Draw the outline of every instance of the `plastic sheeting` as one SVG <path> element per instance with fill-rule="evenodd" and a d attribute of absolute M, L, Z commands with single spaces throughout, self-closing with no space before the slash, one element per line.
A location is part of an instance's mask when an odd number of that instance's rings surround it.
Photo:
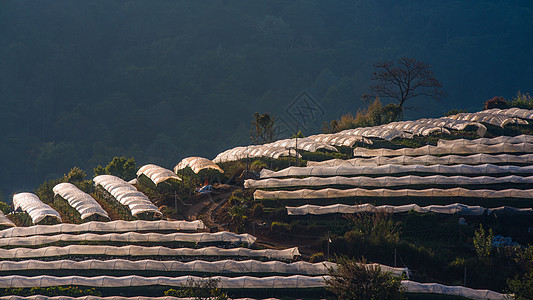
<path fill-rule="evenodd" d="M 69 205 L 76 209 L 80 214 L 82 220 L 90 217 L 95 214 L 103 217 L 109 219 L 107 212 L 88 194 L 84 192 L 79 189 L 74 185 L 70 183 L 60 183 L 53 188 L 54 195 L 58 195 L 67 201 Z"/>
<path fill-rule="evenodd" d="M 455 176 L 449 176 L 436 175 L 421 177 L 423 176 L 408 175 L 410 176 L 394 177 L 387 176 L 377 178 L 360 176 L 356 177 L 344 177 L 340 176 L 326 177 L 289 178 L 283 179 L 271 178 L 260 180 L 249 179 L 245 181 L 244 188 L 280 188 L 310 186 L 326 186 L 339 185 L 365 187 L 384 187 L 422 185 L 451 185 L 455 186 L 468 185 L 512 184 L 533 184 L 533 176 L 523 177 L 513 175 L 502 177 L 481 176 L 477 177 Z"/>
<path fill-rule="evenodd" d="M 308 138 L 316 141 L 325 143 L 329 145 L 336 146 L 341 146 L 352 147 L 358 142 L 362 142 L 368 144 L 372 144 L 374 143 L 370 140 L 361 136 L 347 135 L 336 133 L 332 134 L 320 134 L 308 136 Z"/>
<path fill-rule="evenodd" d="M 416 121 L 401 121 L 399 122 L 392 122 L 381 126 L 385 128 L 394 129 L 411 133 L 415 136 L 427 136 L 435 132 L 446 134 L 451 134 L 448 130 L 440 126 L 437 126 L 430 123 L 423 123 Z"/>
<path fill-rule="evenodd" d="M 119 232 L 142 231 L 154 231 L 175 230 L 194 231 L 206 229 L 206 227 L 201 220 L 193 221 L 169 221 L 165 220 L 151 221 L 138 220 L 132 221 L 116 220 L 118 221 L 104 222 L 93 221 L 81 224 L 73 224 L 39 225 L 28 227 L 19 227 L 7 229 L 0 231 L 0 238 L 18 237 L 22 236 L 45 235 L 61 233 L 101 232 Z"/>
<path fill-rule="evenodd" d="M 61 223 L 61 218 L 58 212 L 56 211 L 48 205 L 42 202 L 35 194 L 29 193 L 18 193 L 13 196 L 13 204 L 15 210 L 20 209 L 28 213 L 31 218 L 33 223 L 36 224 L 43 220 L 44 218 L 49 217 L 56 218 Z"/>
<path fill-rule="evenodd" d="M 142 174 L 149 178 L 156 185 L 167 180 L 172 179 L 173 179 L 181 181 L 181 177 L 180 179 L 175 173 L 170 170 L 161 167 L 153 164 L 149 164 L 142 166 L 137 172 L 137 177 L 141 176 L 141 174 Z"/>
<path fill-rule="evenodd" d="M 63 234 L 48 236 L 36 235 L 38 236 L 4 238 L 0 239 L 0 246 L 35 246 L 49 244 L 57 242 L 84 242 L 88 241 L 99 242 L 125 242 L 129 243 L 140 242 L 151 242 L 155 243 L 176 242 L 201 243 L 214 243 L 218 242 L 235 243 L 246 243 L 251 246 L 257 238 L 249 234 L 237 234 L 230 232 L 204 233 L 174 233 L 170 234 L 150 233 L 143 233 L 129 232 L 127 233 L 120 233 L 102 234 L 86 233 L 77 235 Z"/>
<path fill-rule="evenodd" d="M 456 130 L 464 130 L 468 126 L 474 126 L 478 128 L 476 132 L 479 136 L 484 136 L 487 130 L 486 126 L 480 123 L 471 121 L 459 120 L 452 119 L 444 117 L 439 118 L 428 118 L 418 119 L 417 122 L 425 124 L 430 124 L 434 126 L 446 128 Z"/>
<path fill-rule="evenodd" d="M 275 261 L 264 262 L 255 260 L 236 261 L 232 260 L 208 261 L 196 260 L 187 262 L 175 261 L 168 261 L 146 260 L 133 261 L 120 259 L 113 259 L 111 260 L 93 260 L 75 261 L 69 260 L 47 261 L 32 260 L 18 261 L 0 261 L 0 270 L 5 271 L 42 270 L 118 270 L 147 271 L 189 272 L 208 273 L 276 273 L 310 275 L 324 275 L 328 273 L 328 268 L 335 267 L 336 263 L 328 262 L 312 263 L 301 261 L 290 263 Z M 380 267 L 382 271 L 389 272 L 394 275 L 399 276 L 405 275 L 409 277 L 409 270 L 406 268 L 396 268 L 379 264 L 365 264 L 371 267 Z"/>
<path fill-rule="evenodd" d="M 168 261 L 146 260 L 133 261 L 121 259 L 114 259 L 110 260 L 92 260 L 76 261 L 68 260 L 46 261 L 33 260 L 17 261 L 0 261 L 0 271 L 48 270 L 116 270 L 145 271 L 189 272 L 206 273 L 278 273 L 308 275 L 324 275 L 328 273 L 328 267 L 333 267 L 337 265 L 331 262 L 315 263 L 311 263 L 300 261 L 291 263 L 287 263 L 278 261 L 271 261 L 265 262 L 254 260 L 237 261 L 233 260 L 207 261 L 197 260 L 187 262 L 175 261 Z M 406 269 L 400 268 L 391 268 L 389 267 L 394 274 L 401 275 L 406 272 Z M 386 266 L 381 266 L 384 271 Z"/>
<path fill-rule="evenodd" d="M 93 178 L 95 185 L 99 185 L 112 195 L 114 198 L 122 204 L 129 207 L 132 215 L 135 216 L 142 213 L 149 212 L 155 213 L 157 215 L 162 216 L 162 214 L 156 206 L 149 200 L 147 196 L 140 192 L 138 192 L 134 186 L 115 176 L 111 175 L 100 175 Z"/>
<path fill-rule="evenodd" d="M 454 119 L 458 120 L 471 121 L 485 123 L 490 124 L 496 126 L 503 127 L 509 124 L 528 124 L 527 121 L 499 114 L 492 114 L 479 112 L 477 113 L 460 113 L 455 115 L 447 116 L 446 118 Z"/>
<path fill-rule="evenodd" d="M 523 109 L 518 108 L 502 109 L 498 109 L 494 108 L 496 109 L 492 109 L 481 111 L 481 113 L 492 114 L 504 115 L 512 117 L 516 117 L 524 119 L 533 119 L 533 110 Z"/>
<path fill-rule="evenodd" d="M 26 296 L 10 295 L 8 296 L 0 296 L 0 300 L 197 300 L 194 298 L 181 298 L 170 296 L 157 297 L 135 296 L 131 297 L 119 296 L 109 296 L 105 297 L 93 296 L 90 295 L 86 296 L 75 297 L 67 296 L 46 296 L 40 295 Z"/>
<path fill-rule="evenodd" d="M 11 227 L 15 227 L 16 225 L 4 215 L 2 211 L 0 211 L 0 226 Z"/>
<path fill-rule="evenodd" d="M 406 292 L 411 293 L 436 294 L 446 295 L 459 296 L 471 299 L 482 300 L 509 300 L 513 298 L 509 295 L 503 294 L 496 292 L 488 290 L 478 290 L 469 288 L 462 286 L 448 286 L 436 283 L 420 283 L 412 281 L 407 280 L 403 280 L 402 285 L 405 289 Z"/>
<path fill-rule="evenodd" d="M 504 143 L 509 144 L 533 143 L 533 135 L 519 135 L 517 136 L 500 136 L 493 138 L 482 138 L 471 140 L 466 139 L 462 139 L 446 140 L 442 139 L 438 141 L 437 146 L 444 146 L 454 144 L 465 145 L 476 144 L 480 144 L 491 145 Z"/>
<path fill-rule="evenodd" d="M 131 245 L 119 247 L 104 245 L 71 245 L 63 247 L 58 247 L 52 246 L 35 249 L 27 248 L 0 249 L 0 259 L 15 259 L 38 258 L 79 255 L 118 256 L 216 256 L 263 257 L 274 259 L 278 259 L 291 260 L 300 255 L 299 251 L 297 247 L 280 250 L 269 249 L 259 250 L 254 250 L 246 248 L 233 248 L 227 249 L 215 247 L 206 247 L 197 249 L 187 248 L 171 248 L 159 246 L 149 247 Z"/>
<path fill-rule="evenodd" d="M 213 161 L 213 162 L 218 163 L 222 163 L 231 161 L 235 161 L 247 158 L 267 157 L 277 159 L 282 156 L 294 156 L 301 157 L 296 151 L 279 147 L 272 147 L 261 145 L 252 145 L 250 146 L 240 147 L 236 147 L 225 151 L 217 155 Z"/>
<path fill-rule="evenodd" d="M 337 134 L 344 135 L 348 135 L 365 137 L 370 138 L 378 138 L 386 140 L 391 140 L 395 138 L 412 138 L 412 135 L 400 130 L 386 128 L 382 125 L 380 126 L 368 127 L 364 127 L 352 129 L 344 130 Z"/>
<path fill-rule="evenodd" d="M 404 155 L 409 156 L 432 155 L 457 154 L 470 154 L 485 153 L 489 154 L 502 153 L 529 153 L 533 152 L 533 144 L 529 143 L 510 144 L 504 143 L 490 145 L 478 144 L 458 145 L 454 144 L 442 146 L 435 146 L 429 145 L 417 148 L 385 149 L 387 148 L 377 149 L 370 149 L 358 147 L 354 149 L 354 155 L 362 157 L 389 156 L 397 156 Z"/>
<path fill-rule="evenodd" d="M 509 214 L 531 214 L 533 210 L 532 208 L 514 208 L 510 207 L 489 209 L 479 206 L 469 206 L 464 204 L 456 203 L 455 204 L 445 205 L 431 205 L 422 207 L 416 204 L 410 204 L 398 206 L 385 205 L 379 206 L 375 206 L 371 204 L 352 205 L 336 204 L 327 206 L 307 205 L 296 207 L 286 207 L 287 209 L 288 215 L 319 215 L 339 213 L 343 213 L 349 214 L 367 212 L 374 212 L 383 211 L 389 213 L 404 213 L 413 210 L 419 213 L 433 213 L 448 214 L 471 215 L 483 215 L 487 210 L 487 214 L 500 211 L 506 209 Z"/>
<path fill-rule="evenodd" d="M 174 171 L 176 174 L 180 170 L 189 167 L 192 169 L 194 173 L 197 173 L 204 169 L 213 169 L 219 171 L 220 173 L 224 173 L 224 171 L 216 164 L 212 161 L 206 158 L 200 157 L 188 157 L 183 159 L 182 159 L 179 164 L 175 166 Z"/>
<path fill-rule="evenodd" d="M 427 166 L 421 165 L 393 165 L 392 164 L 377 166 L 344 166 L 326 167 L 322 166 L 300 167 L 290 167 L 277 171 L 272 171 L 264 168 L 260 173 L 260 179 L 299 176 L 329 176 L 368 175 L 414 173 L 451 174 L 470 174 L 474 175 L 497 174 L 533 174 L 533 166 L 500 166 L 488 164 L 478 165 L 466 165 L 462 164 L 456 165 L 431 165 Z"/>
<path fill-rule="evenodd" d="M 336 152 L 338 151 L 336 148 L 328 144 L 321 142 L 308 138 L 293 138 L 289 139 L 280 140 L 270 143 L 262 145 L 277 148 L 282 148 L 289 149 L 287 148 L 303 150 L 310 152 L 315 152 L 320 149 L 323 149 Z"/>
<path fill-rule="evenodd" d="M 347 160 L 337 159 L 333 159 L 320 162 L 308 161 L 307 166 L 375 166 L 391 164 L 404 165 L 430 165 L 475 164 L 529 164 L 533 163 L 533 154 L 511 155 L 513 154 L 500 154 L 496 155 L 488 154 L 472 154 L 474 155 L 463 156 L 457 155 L 435 156 L 431 155 L 417 156 L 407 156 L 403 155 L 394 157 L 380 156 L 368 158 L 355 158 Z"/>
<path fill-rule="evenodd" d="M 122 287 L 145 286 L 157 285 L 166 286 L 179 286 L 186 285 L 189 280 L 200 281 L 205 280 L 205 278 L 193 276 L 169 277 L 157 276 L 159 277 L 145 277 L 134 275 L 120 277 L 106 276 L 89 277 L 77 276 L 70 276 L 60 277 L 44 275 L 32 277 L 13 275 L 11 276 L 0 276 L 0 287 L 5 288 L 44 287 L 69 285 L 78 286 L 103 287 Z M 314 277 L 301 275 L 285 276 L 257 277 L 248 276 L 234 277 L 214 276 L 209 279 L 218 280 L 220 288 L 229 289 L 257 289 L 262 288 L 275 289 L 324 287 L 324 276 L 320 276 Z"/>
<path fill-rule="evenodd" d="M 270 191 L 256 190 L 254 193 L 254 199 L 258 200 L 269 199 L 327 199 L 336 198 L 359 197 L 460 197 L 483 198 L 533 198 L 533 189 L 520 190 L 518 189 L 492 190 L 484 189 L 476 190 L 472 190 L 461 188 L 441 189 L 433 188 L 420 190 L 406 189 L 393 190 L 389 189 L 374 189 L 370 190 L 366 189 L 358 188 L 343 190 L 328 188 L 318 190 L 304 189 L 292 191 Z"/>

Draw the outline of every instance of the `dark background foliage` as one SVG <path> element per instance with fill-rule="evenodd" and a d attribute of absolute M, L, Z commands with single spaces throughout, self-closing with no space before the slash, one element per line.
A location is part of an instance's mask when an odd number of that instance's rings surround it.
<path fill-rule="evenodd" d="M 250 143 L 250 123 L 254 112 L 269 112 L 286 120 L 286 107 L 301 91 L 307 90 L 326 112 L 302 129 L 304 134 L 317 133 L 323 121 L 357 110 L 361 105 L 361 96 L 368 91 L 373 63 L 411 56 L 430 65 L 449 96 L 439 102 L 421 98 L 406 104 L 414 109 L 404 112 L 407 119 L 425 116 L 440 116 L 451 108 L 481 109 L 482 102 L 495 96 L 511 97 L 519 90 L 528 93 L 533 85 L 533 3 L 527 0 L 431 1 L 422 0 L 332 1 L 304 0 L 287 1 L 109 1 L 105 0 L 79 1 L 58 0 L 50 1 L 4 0 L 0 2 L 0 129 L 0 194 L 6 198 L 14 192 L 33 189 L 46 179 L 61 177 L 75 164 L 88 171 L 116 156 L 135 157 L 138 166 L 150 162 L 171 168 L 183 157 L 193 155 L 211 157 L 230 147 Z"/>

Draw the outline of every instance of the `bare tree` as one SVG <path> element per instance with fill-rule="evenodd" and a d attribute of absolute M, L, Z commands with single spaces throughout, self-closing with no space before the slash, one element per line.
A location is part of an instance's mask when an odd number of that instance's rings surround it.
<path fill-rule="evenodd" d="M 253 114 L 254 118 L 252 124 L 251 133 L 251 137 L 252 141 L 256 144 L 268 143 L 274 141 L 275 137 L 275 122 L 274 118 L 268 113 L 260 114 L 257 112 Z"/>
<path fill-rule="evenodd" d="M 403 108 L 403 105 L 408 99 L 423 95 L 439 100 L 445 95 L 442 89 L 442 84 L 433 76 L 433 72 L 430 65 L 417 61 L 412 58 L 402 58 L 395 62 L 384 62 L 373 64 L 377 71 L 373 73 L 372 80 L 377 81 L 377 84 L 370 87 L 371 90 L 381 97 L 393 98 L 399 102 L 399 106 Z"/>

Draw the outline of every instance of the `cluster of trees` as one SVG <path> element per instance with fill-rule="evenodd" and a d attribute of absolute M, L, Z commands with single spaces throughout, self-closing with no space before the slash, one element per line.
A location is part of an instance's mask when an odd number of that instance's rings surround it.
<path fill-rule="evenodd" d="M 439 102 L 413 99 L 413 105 L 421 110 L 406 112 L 406 118 L 436 115 L 458 106 L 477 109 L 479 101 L 497 95 L 509 96 L 516 91 L 532 85 L 533 77 L 530 65 L 531 40 L 523 37 L 532 36 L 532 4 L 528 1 L 477 0 L 465 2 L 450 0 L 437 2 L 380 0 L 376 1 L 271 1 L 262 3 L 239 0 L 216 3 L 168 1 L 155 3 L 136 0 L 113 2 L 103 0 L 74 2 L 65 0 L 43 3 L 28 1 L 7 0 L 0 2 L 0 100 L 0 165 L 0 194 L 5 196 L 21 190 L 30 190 L 45 179 L 57 178 L 74 165 L 88 171 L 118 155 L 136 158 L 141 165 L 149 162 L 171 167 L 181 158 L 190 155 L 212 157 L 221 151 L 237 145 L 249 143 L 249 124 L 254 111 L 268 111 L 289 122 L 286 108 L 302 90 L 307 90 L 324 109 L 324 114 L 300 130 L 306 135 L 319 132 L 322 123 L 361 106 L 361 97 L 370 85 L 375 63 L 405 57 L 414 57 L 433 66 L 435 74 L 450 96 Z"/>

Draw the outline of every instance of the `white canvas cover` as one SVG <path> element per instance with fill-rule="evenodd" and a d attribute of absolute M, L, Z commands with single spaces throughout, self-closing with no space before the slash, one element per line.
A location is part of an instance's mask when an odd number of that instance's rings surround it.
<path fill-rule="evenodd" d="M 256 190 L 254 193 L 254 200 L 277 199 L 328 199 L 337 198 L 360 197 L 454 197 L 477 198 L 519 198 L 524 199 L 533 198 L 533 189 L 527 189 L 523 190 L 517 189 L 493 190 L 486 189 L 472 190 L 461 188 L 440 189 L 436 188 L 424 189 L 420 190 L 408 189 L 390 190 L 392 189 L 367 189 L 357 188 L 342 190 L 330 188 L 317 190 L 305 189 L 290 191 L 270 191 Z"/>
<path fill-rule="evenodd" d="M 492 145 L 478 144 L 458 145 L 454 144 L 441 146 L 436 146 L 428 145 L 417 148 L 412 148 L 390 149 L 385 148 L 377 149 L 370 149 L 358 147 L 354 149 L 354 156 L 364 157 L 387 156 L 398 156 L 403 155 L 410 156 L 433 155 L 458 154 L 468 154 L 485 153 L 489 154 L 504 153 L 533 153 L 533 144 L 529 143 L 523 143 L 513 144 L 501 143 Z"/>
<path fill-rule="evenodd" d="M 178 171 L 183 169 L 189 167 L 193 170 L 194 173 L 197 173 L 204 169 L 213 169 L 219 171 L 220 173 L 224 173 L 224 171 L 216 164 L 212 161 L 206 158 L 200 157 L 188 157 L 183 159 L 182 159 L 179 164 L 175 166 L 174 171 L 176 173 L 178 173 Z"/>
<path fill-rule="evenodd" d="M 475 164 L 529 164 L 533 163 L 533 154 L 511 155 L 513 154 L 499 154 L 495 155 L 491 154 L 484 154 L 474 154 L 466 156 L 457 155 L 435 156 L 431 155 L 415 156 L 407 156 L 403 155 L 394 157 L 380 156 L 365 158 L 355 158 L 346 160 L 338 159 L 333 159 L 319 162 L 311 161 L 307 161 L 307 166 L 375 166 L 391 164 L 402 165 L 441 165 L 464 164 L 474 165 Z"/>
<path fill-rule="evenodd" d="M 511 144 L 529 143 L 533 143 L 533 135 L 526 135 L 522 134 L 517 136 L 500 136 L 493 138 L 481 138 L 472 140 L 466 139 L 458 139 L 450 140 L 440 139 L 437 144 L 437 146 L 444 146 L 454 144 L 466 145 L 475 144 L 480 144 L 491 145 L 504 143 Z"/>
<path fill-rule="evenodd" d="M 127 243 L 142 242 L 162 243 L 169 242 L 207 243 L 219 242 L 234 243 L 244 243 L 251 245 L 255 242 L 256 238 L 249 234 L 237 234 L 230 232 L 204 233 L 173 233 L 169 234 L 151 233 L 143 233 L 129 232 L 127 233 L 120 233 L 102 234 L 86 233 L 74 235 L 70 234 L 46 235 L 38 235 L 27 237 L 18 237 L 4 238 L 0 239 L 0 246 L 36 246 L 50 244 L 58 242 L 85 242 L 89 241 L 96 242 L 123 242 Z"/>
<path fill-rule="evenodd" d="M 461 120 L 478 122 L 490 124 L 496 126 L 503 127 L 509 124 L 522 124 L 524 125 L 529 123 L 524 120 L 516 118 L 510 117 L 500 114 L 491 114 L 479 112 L 480 113 L 460 113 L 455 115 L 447 116 L 446 118 Z"/>
<path fill-rule="evenodd" d="M 363 176 L 351 177 L 336 176 L 330 177 L 283 178 L 285 179 L 270 178 L 259 180 L 247 179 L 244 184 L 244 188 L 277 188 L 300 187 L 308 186 L 312 187 L 319 186 L 331 186 L 336 185 L 365 187 L 384 187 L 424 185 L 438 186 L 439 185 L 451 185 L 455 186 L 470 185 L 512 184 L 533 184 L 533 176 L 524 177 L 513 175 L 501 177 L 481 176 L 476 177 L 456 176 L 444 176 L 440 175 L 424 176 L 407 175 L 409 176 L 395 177 L 390 176 L 380 177 L 367 177 Z"/>
<path fill-rule="evenodd" d="M 61 218 L 58 212 L 56 211 L 48 205 L 42 202 L 35 194 L 29 193 L 18 193 L 13 196 L 13 204 L 15 210 L 20 209 L 28 214 L 31 218 L 33 223 L 36 224 L 43 220 L 46 217 L 51 217 L 56 218 L 61 223 Z"/>
<path fill-rule="evenodd" d="M 149 200 L 147 196 L 137 190 L 134 186 L 115 176 L 111 175 L 100 175 L 93 178 L 95 185 L 99 185 L 112 195 L 114 198 L 122 204 L 129 207 L 132 215 L 135 216 L 142 213 L 148 212 L 152 212 L 162 217 L 162 214 L 156 206 Z"/>
<path fill-rule="evenodd" d="M 211 256 L 216 257 L 220 256 L 259 257 L 264 257 L 272 259 L 292 260 L 301 255 L 297 247 L 280 250 L 272 249 L 254 250 L 240 247 L 227 249 L 215 247 L 207 247 L 195 249 L 191 248 L 171 248 L 159 246 L 150 247 L 130 245 L 120 247 L 104 245 L 70 245 L 63 247 L 50 246 L 35 249 L 29 248 L 0 249 L 0 259 L 17 259 L 40 258 L 46 258 L 77 255 L 80 256 L 90 255 L 105 256 L 146 256 L 150 257 L 161 256 Z"/>
<path fill-rule="evenodd" d="M 388 174 L 415 173 L 450 174 L 469 174 L 473 175 L 498 174 L 533 174 L 533 166 L 501 166 L 488 164 L 476 165 L 467 165 L 463 164 L 455 165 L 393 165 L 392 164 L 377 166 L 343 166 L 345 165 L 330 167 L 319 166 L 303 167 L 290 167 L 277 171 L 272 171 L 264 168 L 260 173 L 260 179 L 300 176 L 351 176 Z"/>
<path fill-rule="evenodd" d="M 10 227 L 15 227 L 16 225 L 4 215 L 2 211 L 0 211 L 0 224 L 1 226 Z"/>
<path fill-rule="evenodd" d="M 137 177 L 144 175 L 150 179 L 153 183 L 157 185 L 160 183 L 170 179 L 181 180 L 175 173 L 170 170 L 161 167 L 153 164 L 148 164 L 141 167 L 137 172 Z"/>
<path fill-rule="evenodd" d="M 27 227 L 18 227 L 2 230 L 0 232 L 0 238 L 17 237 L 39 235 L 47 235 L 61 233 L 73 233 L 92 232 L 96 233 L 111 232 L 149 231 L 163 231 L 172 230 L 195 231 L 207 229 L 202 220 L 190 221 L 173 221 L 161 220 L 153 221 L 137 220 L 133 221 L 115 220 L 117 221 L 103 222 L 93 221 L 80 224 L 70 224 L 66 223 L 53 225 L 38 225 Z"/>
<path fill-rule="evenodd" d="M 412 210 L 421 213 L 457 214 L 462 215 L 483 215 L 487 210 L 489 215 L 492 211 L 492 210 L 479 206 L 471 206 L 458 203 L 447 205 L 431 205 L 422 207 L 416 204 L 410 204 L 398 206 L 387 205 L 375 206 L 371 204 L 350 205 L 340 204 L 335 204 L 326 206 L 306 205 L 295 207 L 287 207 L 288 215 L 319 215 L 339 213 L 344 214 L 350 214 L 366 212 L 372 212 L 372 213 L 381 211 L 389 213 L 404 213 Z M 515 213 L 521 214 L 530 213 L 532 212 L 532 208 L 526 208 L 524 209 L 516 209 Z"/>
<path fill-rule="evenodd" d="M 500 109 L 494 108 L 496 109 L 492 109 L 481 111 L 481 113 L 492 114 L 503 115 L 513 117 L 517 117 L 523 119 L 533 119 L 533 110 L 523 109 L 518 108 Z"/>
<path fill-rule="evenodd" d="M 74 185 L 70 183 L 60 183 L 53 188 L 54 195 L 58 195 L 67 201 L 69 205 L 76 209 L 80 214 L 82 220 L 96 214 L 108 219 L 110 219 L 106 211 L 88 194 L 84 192 L 79 189 Z"/>

